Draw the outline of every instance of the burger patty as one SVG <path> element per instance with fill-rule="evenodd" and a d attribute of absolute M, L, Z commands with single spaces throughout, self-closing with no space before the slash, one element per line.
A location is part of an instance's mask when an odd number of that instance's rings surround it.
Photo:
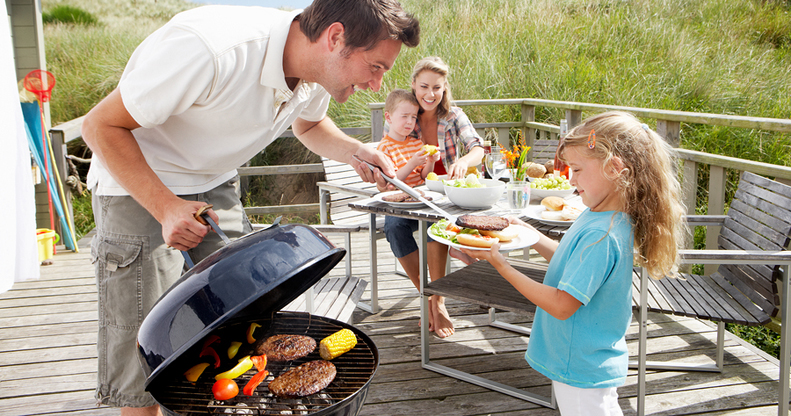
<path fill-rule="evenodd" d="M 404 192 L 383 196 L 382 200 L 386 202 L 398 202 L 396 203 L 405 202 L 415 202 L 419 201 Z M 419 194 L 429 201 L 433 199 L 429 196 L 426 196 L 422 191 L 416 190 Z"/>
<path fill-rule="evenodd" d="M 510 224 L 506 218 L 494 216 L 472 215 L 463 215 L 458 217 L 456 224 L 461 227 L 489 231 L 499 231 L 505 229 Z"/>
<path fill-rule="evenodd" d="M 301 335 L 293 335 L 283 334 L 270 337 L 255 347 L 256 355 L 266 355 L 268 360 L 275 361 L 291 361 L 305 356 L 311 353 L 316 347 L 316 342 L 312 337 Z"/>
<path fill-rule="evenodd" d="M 318 360 L 305 363 L 282 374 L 269 383 L 268 387 L 269 391 L 279 397 L 286 398 L 294 398 L 303 397 L 314 394 L 327 387 L 334 379 L 336 375 L 336 367 L 331 362 L 323 360 Z"/>

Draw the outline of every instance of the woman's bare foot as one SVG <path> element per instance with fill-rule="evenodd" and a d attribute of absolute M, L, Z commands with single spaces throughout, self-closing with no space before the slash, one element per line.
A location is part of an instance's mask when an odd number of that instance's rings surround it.
<path fill-rule="evenodd" d="M 467 265 L 471 264 L 478 261 L 478 260 L 468 255 L 453 247 L 450 247 L 449 252 L 450 256 L 459 260 L 463 262 Z"/>
<path fill-rule="evenodd" d="M 440 338 L 444 338 L 454 334 L 455 329 L 445 306 L 444 299 L 443 297 L 436 296 L 432 296 L 430 300 L 430 316 L 433 316 L 433 330 Z"/>

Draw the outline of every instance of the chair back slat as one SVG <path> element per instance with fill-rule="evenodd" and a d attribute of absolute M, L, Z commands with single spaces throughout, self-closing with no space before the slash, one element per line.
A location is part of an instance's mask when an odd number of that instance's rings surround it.
<path fill-rule="evenodd" d="M 791 237 L 791 187 L 748 172 L 744 172 L 718 239 L 718 243 L 721 249 L 760 250 L 782 250 L 787 248 Z M 771 316 L 776 316 L 779 310 L 779 296 L 776 282 L 781 272 L 780 266 L 742 265 L 721 265 L 718 270 L 718 274 L 750 299 L 758 307 Z"/>
<path fill-rule="evenodd" d="M 543 163 L 548 160 L 553 160 L 558 146 L 559 141 L 556 139 L 536 139 L 531 149 L 533 161 L 537 163 Z"/>

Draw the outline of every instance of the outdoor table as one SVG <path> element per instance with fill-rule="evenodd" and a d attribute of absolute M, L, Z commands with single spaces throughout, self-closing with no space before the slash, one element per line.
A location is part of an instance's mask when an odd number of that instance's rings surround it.
<path fill-rule="evenodd" d="M 410 207 L 394 206 L 373 198 L 351 202 L 348 207 L 356 210 L 370 213 L 370 229 L 375 230 L 376 215 L 387 215 L 418 220 L 418 242 L 421 302 L 420 307 L 421 322 L 428 322 L 428 294 L 424 291 L 429 282 L 426 258 L 427 232 L 430 222 L 435 222 L 445 218 L 428 206 Z M 555 408 L 554 396 L 547 398 L 489 381 L 470 374 L 447 368 L 430 362 L 429 355 L 429 334 L 428 325 L 421 325 L 421 355 L 422 367 L 452 377 L 466 381 L 548 407 Z M 467 214 L 504 216 L 515 215 L 534 227 L 540 232 L 552 238 L 560 239 L 569 226 L 555 226 L 546 224 L 538 220 L 529 218 L 507 208 L 507 202 L 503 199 L 489 209 L 473 210 L 458 207 L 446 197 L 438 201 L 432 201 L 440 208 L 455 216 Z M 529 335 L 529 329 L 497 321 L 494 317 L 494 308 L 490 306 L 490 324 L 493 326 Z M 372 295 L 371 305 L 377 308 L 377 282 L 372 282 Z M 525 247 L 525 258 L 529 248 Z M 480 298 L 475 302 L 483 304 Z M 540 201 L 530 201 L 531 205 Z"/>

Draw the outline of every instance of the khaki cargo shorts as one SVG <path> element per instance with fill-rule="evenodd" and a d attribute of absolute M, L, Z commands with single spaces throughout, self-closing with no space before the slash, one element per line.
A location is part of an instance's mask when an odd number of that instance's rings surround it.
<path fill-rule="evenodd" d="M 185 260 L 180 252 L 165 245 L 160 224 L 132 198 L 127 196 L 99 196 L 93 195 L 93 208 L 97 232 L 91 243 L 92 260 L 95 266 L 98 295 L 98 384 L 95 397 L 102 404 L 118 407 L 147 407 L 156 404 L 152 396 L 144 390 L 145 376 L 138 358 L 136 338 L 141 323 L 159 297 L 182 275 Z M 232 240 L 250 232 L 252 228 L 243 210 L 239 197 L 238 176 L 206 193 L 179 196 L 184 199 L 202 201 L 211 204 L 219 217 L 219 226 Z M 224 245 L 217 233 L 210 232 L 199 246 L 189 252 L 196 263 Z"/>

